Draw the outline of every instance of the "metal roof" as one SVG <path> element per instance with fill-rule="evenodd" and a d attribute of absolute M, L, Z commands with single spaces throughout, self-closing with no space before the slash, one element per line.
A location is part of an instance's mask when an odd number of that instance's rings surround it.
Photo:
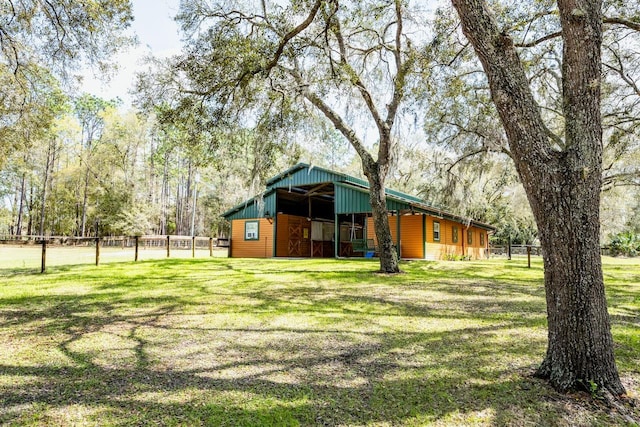
<path fill-rule="evenodd" d="M 276 189 L 280 188 L 291 189 L 315 184 L 328 183 L 333 183 L 334 189 L 335 214 L 354 213 L 368 213 L 372 211 L 369 199 L 369 185 L 367 181 L 342 173 L 303 163 L 299 163 L 267 181 L 266 188 L 264 192 L 236 206 L 221 215 L 227 219 L 245 219 L 261 217 L 267 212 L 271 215 L 275 215 L 276 205 Z M 496 230 L 493 226 L 452 214 L 433 205 L 417 197 L 391 189 L 385 189 L 387 197 L 387 210 L 392 211 L 410 211 L 416 213 L 422 213 L 463 223 L 467 223 L 488 230 Z"/>

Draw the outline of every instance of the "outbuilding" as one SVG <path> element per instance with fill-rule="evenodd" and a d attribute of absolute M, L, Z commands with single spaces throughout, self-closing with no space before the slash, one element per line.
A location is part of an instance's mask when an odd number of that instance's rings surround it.
<path fill-rule="evenodd" d="M 368 182 L 352 176 L 303 163 L 299 163 L 269 180 L 263 192 L 224 213 L 223 217 L 231 222 L 229 256 L 265 258 L 276 257 L 370 257 L 378 255 L 368 190 Z M 495 231 L 492 226 L 464 218 L 439 209 L 416 197 L 390 189 L 386 189 L 386 200 L 393 240 L 402 259 L 450 259 L 463 257 L 471 259 L 488 257 L 488 233 Z"/>

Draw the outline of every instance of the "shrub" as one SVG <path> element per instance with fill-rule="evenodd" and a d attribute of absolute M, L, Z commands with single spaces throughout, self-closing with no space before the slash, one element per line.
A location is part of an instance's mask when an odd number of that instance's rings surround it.
<path fill-rule="evenodd" d="M 611 255 L 616 256 L 625 256 L 634 257 L 640 255 L 640 236 L 632 232 L 628 231 L 614 235 L 611 239 L 610 244 Z"/>

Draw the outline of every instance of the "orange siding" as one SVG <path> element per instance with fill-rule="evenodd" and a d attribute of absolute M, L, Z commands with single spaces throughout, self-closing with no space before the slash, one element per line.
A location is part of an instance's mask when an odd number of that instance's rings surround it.
<path fill-rule="evenodd" d="M 448 220 L 428 217 L 427 224 L 428 232 L 428 249 L 427 251 L 431 259 L 448 259 L 452 257 L 463 255 L 463 245 L 462 241 L 464 234 L 464 226 L 460 223 Z M 438 221 L 440 224 L 440 242 L 433 242 L 433 221 Z M 457 242 L 454 242 L 454 228 L 457 228 Z"/>
<path fill-rule="evenodd" d="M 250 219 L 246 220 L 232 220 L 231 243 L 231 257 L 262 258 L 273 257 L 273 225 L 266 219 Z M 245 240 L 245 222 L 259 221 L 259 240 Z"/>
<path fill-rule="evenodd" d="M 393 241 L 396 246 L 397 244 L 397 216 L 393 216 L 389 215 L 389 224 Z M 374 240 L 377 246 L 377 238 L 375 234 L 374 222 L 372 217 L 367 217 L 367 238 Z M 401 221 L 401 227 L 403 224 L 402 219 Z"/>
<path fill-rule="evenodd" d="M 401 246 L 401 258 L 423 258 L 423 243 L 422 220 L 422 215 L 404 215 L 400 217 L 401 235 L 400 248 Z M 394 244 L 398 245 L 397 236 L 397 216 L 389 216 L 389 224 Z M 373 239 L 377 245 L 377 240 L 375 233 L 373 220 L 370 216 L 367 220 L 367 239 Z"/>
<path fill-rule="evenodd" d="M 466 255 L 474 259 L 479 259 L 486 258 L 486 253 L 485 249 L 488 249 L 488 236 L 486 231 L 475 227 L 470 227 L 469 229 L 472 234 L 472 243 L 469 245 L 467 242 L 467 231 L 465 231 L 465 241 Z M 482 245 L 480 241 L 480 236 L 481 232 L 484 236 L 484 241 Z"/>
<path fill-rule="evenodd" d="M 401 239 L 400 243 L 401 249 L 401 258 L 424 258 L 424 249 L 422 223 L 423 215 L 405 215 L 400 217 L 401 234 Z"/>
<path fill-rule="evenodd" d="M 370 217 L 368 217 L 366 223 L 367 239 L 373 239 L 376 243 L 377 245 L 377 240 L 373 223 L 373 219 Z"/>

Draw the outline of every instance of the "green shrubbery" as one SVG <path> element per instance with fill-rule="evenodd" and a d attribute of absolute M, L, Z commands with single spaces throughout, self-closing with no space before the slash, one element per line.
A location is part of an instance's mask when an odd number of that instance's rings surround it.
<path fill-rule="evenodd" d="M 612 256 L 625 256 L 634 257 L 640 255 L 640 235 L 629 231 L 626 232 L 618 233 L 612 237 L 609 245 Z"/>

